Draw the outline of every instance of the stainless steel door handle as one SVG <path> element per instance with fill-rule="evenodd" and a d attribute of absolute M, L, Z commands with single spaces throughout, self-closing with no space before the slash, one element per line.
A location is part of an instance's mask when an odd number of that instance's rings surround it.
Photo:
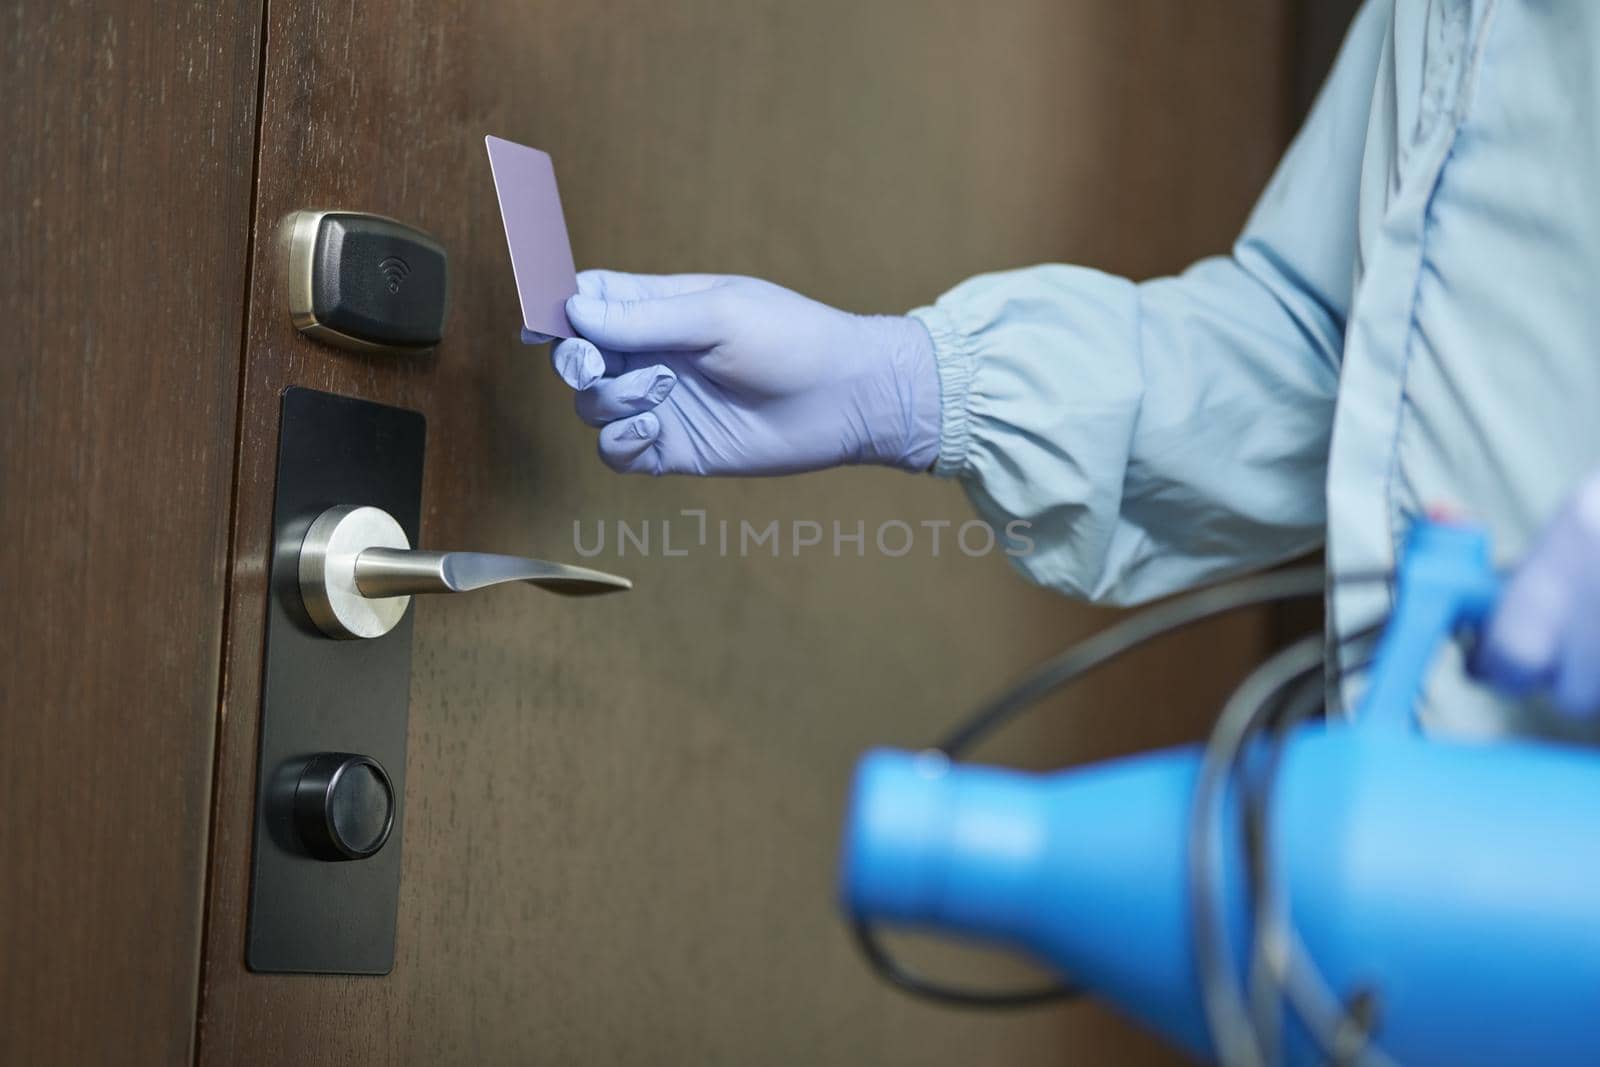
<path fill-rule="evenodd" d="M 309 527 L 299 553 L 299 583 L 306 611 L 321 632 L 333 638 L 374 638 L 390 632 L 403 616 L 412 595 L 467 592 L 505 583 L 522 582 L 564 595 L 579 596 L 625 591 L 633 587 L 629 579 L 581 567 L 511 556 L 466 552 L 440 552 L 411 549 L 404 531 L 394 518 L 379 508 L 342 505 L 324 511 Z"/>
<path fill-rule="evenodd" d="M 632 587 L 628 579 L 576 566 L 519 557 L 469 552 L 442 552 L 372 548 L 360 553 L 355 562 L 355 582 L 365 597 L 388 597 L 435 593 L 468 592 L 499 584 L 523 581 L 562 595 L 596 595 L 626 590 Z"/>

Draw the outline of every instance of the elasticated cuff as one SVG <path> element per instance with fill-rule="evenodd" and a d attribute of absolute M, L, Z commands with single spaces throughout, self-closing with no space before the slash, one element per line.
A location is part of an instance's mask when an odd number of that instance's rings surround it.
<path fill-rule="evenodd" d="M 933 341 L 941 388 L 941 419 L 939 456 L 932 473 L 942 477 L 956 477 L 965 472 L 970 439 L 970 428 L 968 408 L 969 392 L 978 357 L 969 338 L 958 330 L 945 309 L 935 306 L 914 309 L 909 314 L 920 321 L 928 331 Z"/>

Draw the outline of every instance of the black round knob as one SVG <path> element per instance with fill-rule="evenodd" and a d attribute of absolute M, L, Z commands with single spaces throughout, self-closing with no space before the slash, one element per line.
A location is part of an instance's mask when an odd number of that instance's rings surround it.
<path fill-rule="evenodd" d="M 303 769 L 294 793 L 294 818 L 301 837 L 310 854 L 329 860 L 363 859 L 380 851 L 392 830 L 395 802 L 392 784 L 382 765 L 370 757 L 347 753 L 324 753 L 312 758 Z"/>

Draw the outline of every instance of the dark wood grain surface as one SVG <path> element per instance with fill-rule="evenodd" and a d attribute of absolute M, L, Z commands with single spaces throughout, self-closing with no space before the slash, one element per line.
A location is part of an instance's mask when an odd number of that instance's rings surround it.
<path fill-rule="evenodd" d="M 835 835 L 850 764 L 868 744 L 921 744 L 999 682 L 1109 616 L 1025 586 L 994 556 L 828 557 L 604 556 L 594 561 L 637 580 L 630 595 L 577 603 L 510 588 L 417 605 L 398 965 L 387 978 L 258 976 L 243 968 L 264 587 L 279 390 L 291 382 L 418 408 L 430 418 L 423 525 L 425 543 L 574 559 L 573 521 L 663 521 L 700 507 L 714 520 L 962 520 L 971 514 L 954 486 L 870 470 L 777 481 L 624 480 L 601 467 L 542 351 L 517 344 L 517 309 L 481 140 L 492 132 L 553 152 L 579 263 L 639 270 L 716 270 L 764 275 L 857 310 L 905 310 L 977 271 L 1059 258 L 1145 275 L 1225 247 L 1280 150 L 1287 93 L 1284 5 L 1266 0 L 1200 6 L 1118 0 L 716 2 L 403 0 L 371 5 L 273 0 L 269 14 L 254 284 L 251 292 L 200 1053 L 204 1062 L 708 1064 L 1168 1063 L 1171 1055 L 1093 1006 L 997 1017 L 928 1008 L 878 986 L 856 957 L 832 908 Z M 358 357 L 303 342 L 290 327 L 273 228 L 302 206 L 376 211 L 425 227 L 449 248 L 454 284 L 445 344 L 427 357 Z M 1023 727 L 990 755 L 1048 766 L 1196 735 L 1230 679 L 1260 648 L 1260 620 L 1242 619 L 1110 674 L 1058 704 L 1069 715 Z M 962 976 L 1016 977 L 1015 967 L 962 955 Z"/>
<path fill-rule="evenodd" d="M 258 0 L 202 3 L 9 3 L 0 8 L 0 312 L 6 335 L 0 363 L 0 1010 L 0 1064 L 182 1064 L 193 1040 L 245 279 L 261 8 Z"/>

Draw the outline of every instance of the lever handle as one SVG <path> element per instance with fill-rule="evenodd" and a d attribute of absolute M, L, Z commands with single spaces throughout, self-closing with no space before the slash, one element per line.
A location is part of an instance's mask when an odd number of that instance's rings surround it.
<path fill-rule="evenodd" d="M 581 567 L 513 556 L 468 552 L 443 552 L 371 548 L 360 553 L 355 562 L 355 583 L 364 597 L 384 597 L 439 593 L 468 592 L 504 583 L 521 582 L 537 586 L 554 593 L 572 596 L 595 595 L 631 589 L 629 579 Z"/>
<path fill-rule="evenodd" d="M 564 595 L 579 596 L 623 591 L 633 587 L 629 579 L 586 568 L 519 557 L 467 552 L 438 552 L 412 549 L 403 529 L 393 517 L 379 508 L 342 505 L 324 511 L 309 527 L 299 553 L 299 583 L 306 611 L 321 632 L 334 638 L 374 638 L 390 632 L 403 616 L 412 595 L 467 592 L 509 582 L 522 582 Z"/>

